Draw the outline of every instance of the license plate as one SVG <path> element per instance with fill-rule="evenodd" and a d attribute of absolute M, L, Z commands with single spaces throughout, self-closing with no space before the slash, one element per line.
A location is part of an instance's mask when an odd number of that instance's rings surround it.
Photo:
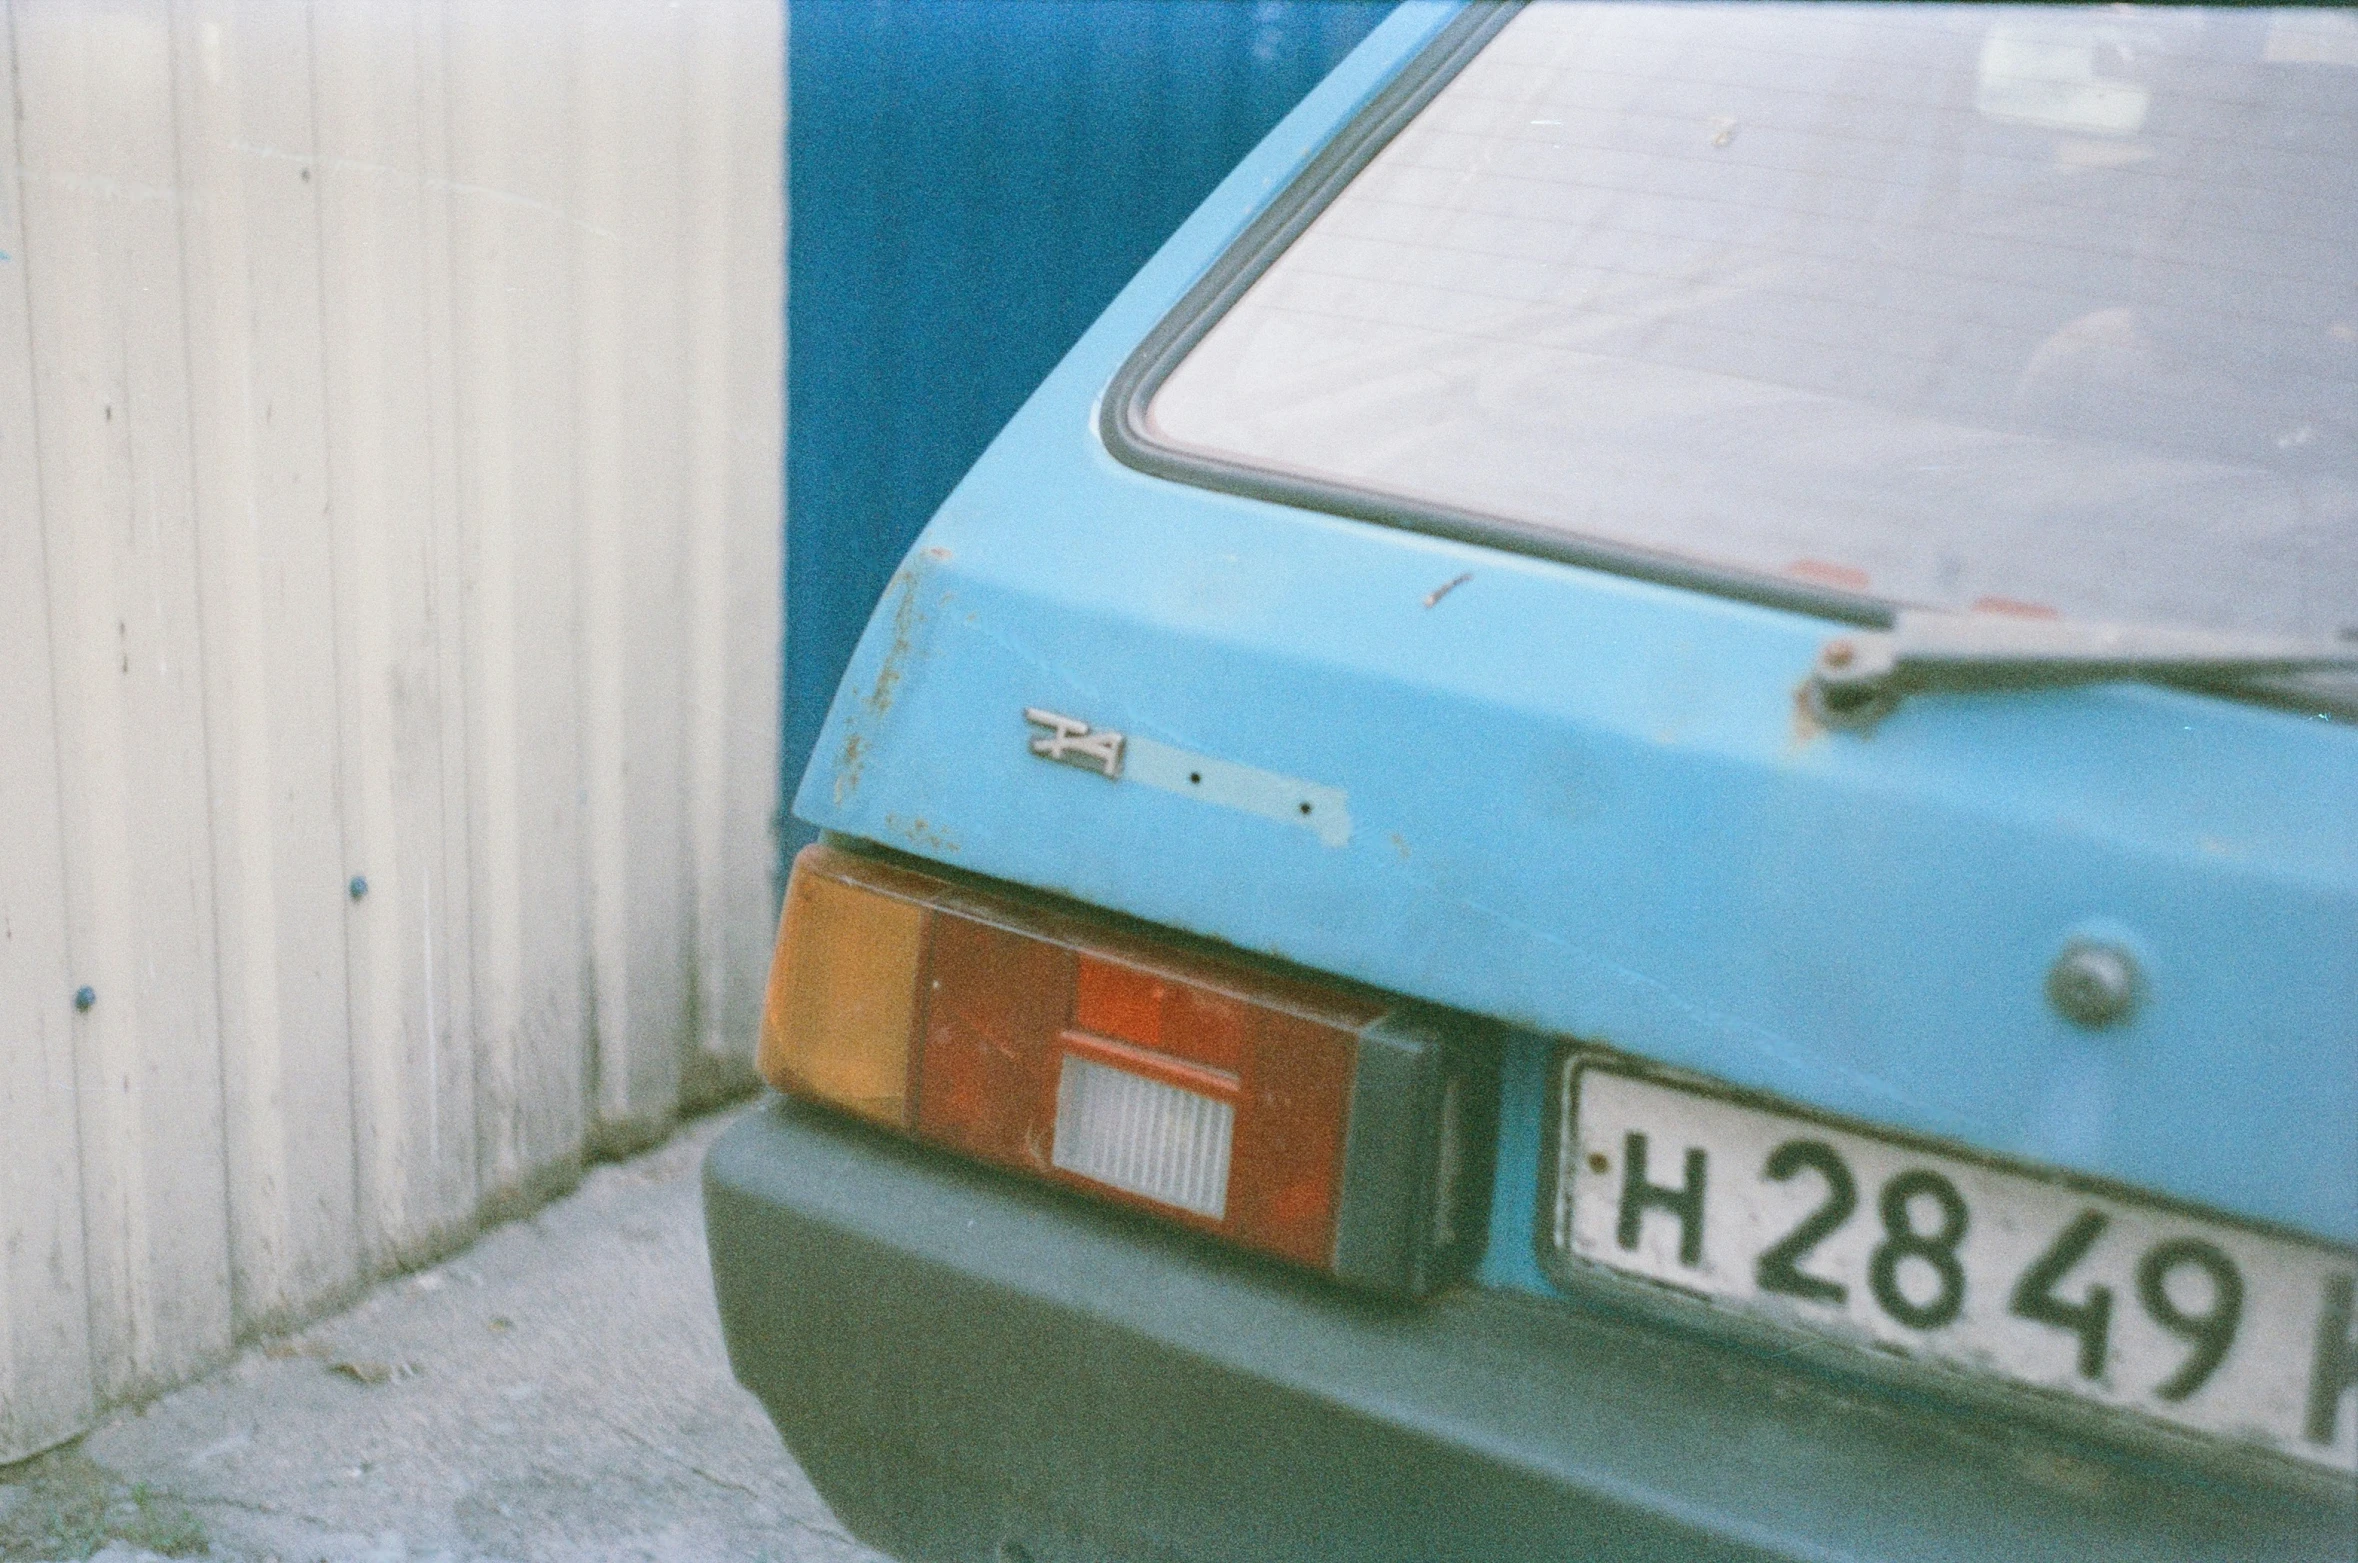
<path fill-rule="evenodd" d="M 1799 1112 L 1576 1054 L 1564 1063 L 1550 1239 L 1560 1276 L 1586 1266 L 1686 1293 L 1787 1330 L 2112 1410 L 2215 1443 L 2269 1451 L 2326 1472 L 2358 1472 L 2358 1255 L 2150 1199 Z"/>

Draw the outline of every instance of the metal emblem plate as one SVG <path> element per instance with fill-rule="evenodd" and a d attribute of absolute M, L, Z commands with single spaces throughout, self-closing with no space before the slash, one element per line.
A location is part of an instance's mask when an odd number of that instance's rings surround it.
<path fill-rule="evenodd" d="M 1053 761 L 1095 771 L 1110 780 L 1120 779 L 1125 738 L 1119 731 L 1094 729 L 1087 722 L 1038 708 L 1024 709 L 1025 721 L 1046 731 L 1032 735 L 1029 746 L 1032 753 Z"/>

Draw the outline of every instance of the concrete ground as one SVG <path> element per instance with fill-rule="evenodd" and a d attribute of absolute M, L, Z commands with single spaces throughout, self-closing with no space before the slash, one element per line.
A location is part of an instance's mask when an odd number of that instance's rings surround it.
<path fill-rule="evenodd" d="M 212 1377 L 110 1420 L 73 1445 L 0 1472 L 0 1559 L 203 1557 L 257 1563 L 882 1563 L 843 1532 L 814 1494 L 755 1401 L 734 1383 L 723 1352 L 705 1255 L 697 1176 L 704 1150 L 733 1113 L 696 1121 L 657 1151 L 593 1171 L 576 1192 L 431 1269 L 381 1286 L 348 1311 L 282 1341 L 255 1347 Z"/>

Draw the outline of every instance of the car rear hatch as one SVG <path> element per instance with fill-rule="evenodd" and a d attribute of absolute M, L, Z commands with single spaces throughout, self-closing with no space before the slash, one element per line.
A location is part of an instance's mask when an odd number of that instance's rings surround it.
<path fill-rule="evenodd" d="M 2358 1235 L 2358 727 L 2328 714 L 2138 682 L 1942 693 L 1902 702 L 1870 727 L 1830 727 L 1807 697 L 1830 640 L 1880 617 L 1866 598 L 1714 590 L 1659 569 L 1614 568 L 1172 479 L 1115 458 L 1101 435 L 1107 390 L 1138 348 L 1343 123 L 1375 102 L 1444 16 L 1399 20 L 1325 84 L 1171 241 L 1052 375 L 937 515 L 894 578 L 852 662 L 794 806 L 821 828 L 1504 1026 L 1501 1122 L 1485 1284 L 1616 1307 L 1631 1293 L 1586 1290 L 1555 1225 L 1574 1056 L 1630 1078 L 1886 1136 L 1902 1155 L 1959 1158 L 2235 1225 L 2341 1264 Z M 2115 963 L 2116 1008 L 2074 1009 L 2069 964 L 2096 950 Z M 1666 1156 L 1635 1182 L 1644 1219 L 1672 1232 L 1679 1166 Z M 2341 1396 L 2323 1452 L 2285 1467 L 2332 1475 L 2358 1419 Z M 1731 1313 L 1673 1311 L 1674 1319 L 1754 1342 Z M 2217 1292 L 2154 1313 L 2216 1322 Z"/>

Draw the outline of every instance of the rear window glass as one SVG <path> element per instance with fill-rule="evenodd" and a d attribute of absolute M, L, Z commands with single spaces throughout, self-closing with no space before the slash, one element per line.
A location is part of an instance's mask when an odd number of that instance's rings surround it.
<path fill-rule="evenodd" d="M 2329 636 L 2358 623 L 2358 23 L 2341 11 L 1545 3 L 1525 8 L 1344 188 L 1155 388 L 1138 431 L 1152 444 L 1237 467 L 1486 516 L 1650 555 L 1908 603 Z"/>

